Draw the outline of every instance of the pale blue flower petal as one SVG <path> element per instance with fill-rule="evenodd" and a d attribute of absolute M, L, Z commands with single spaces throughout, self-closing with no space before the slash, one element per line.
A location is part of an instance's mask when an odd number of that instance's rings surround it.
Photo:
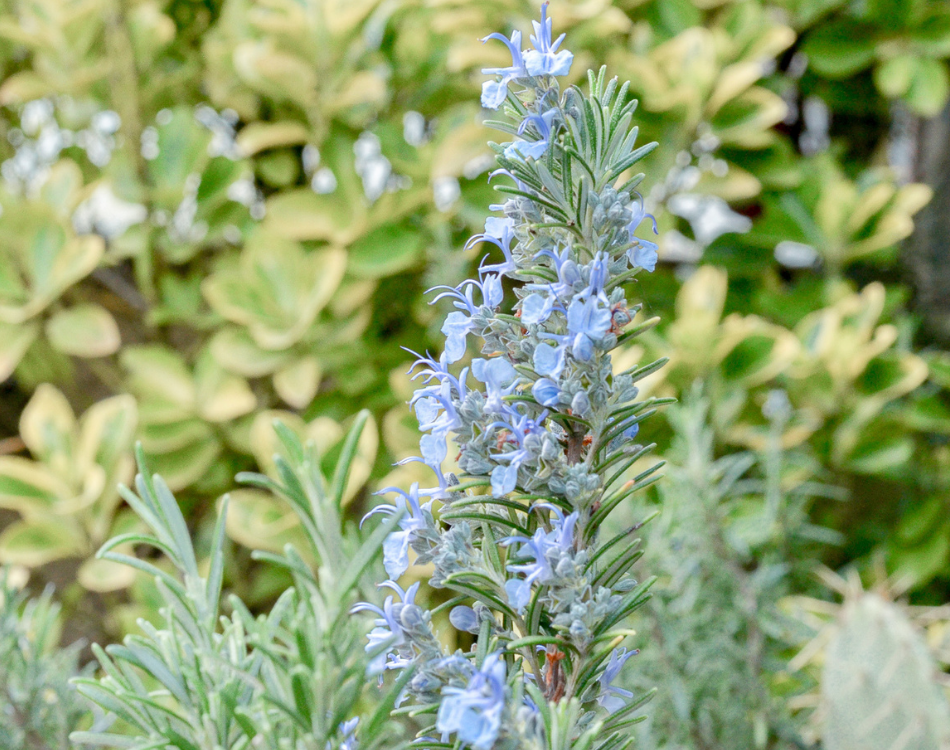
<path fill-rule="evenodd" d="M 532 394 L 539 403 L 548 407 L 556 407 L 559 403 L 560 390 L 555 382 L 547 378 L 542 378 L 535 382 L 532 388 Z"/>
<path fill-rule="evenodd" d="M 509 604 L 520 614 L 524 611 L 530 601 L 531 595 L 531 587 L 529 582 L 519 579 L 511 579 L 505 582 L 505 589 Z"/>
<path fill-rule="evenodd" d="M 550 377 L 555 379 L 559 377 L 563 369 L 565 363 L 564 358 L 564 350 L 560 347 L 554 347 L 547 344 L 541 344 L 535 348 L 533 359 L 534 370 L 540 375 Z"/>
<path fill-rule="evenodd" d="M 514 491 L 517 483 L 518 466 L 513 463 L 507 466 L 498 465 L 492 470 L 491 477 L 491 482 L 492 492 L 494 497 L 502 497 Z"/>
<path fill-rule="evenodd" d="M 450 613 L 449 618 L 452 625 L 458 630 L 475 634 L 479 632 L 480 626 L 479 619 L 473 608 L 461 605 L 453 608 Z"/>
<path fill-rule="evenodd" d="M 412 530 L 394 531 L 388 535 L 383 544 L 383 550 L 384 566 L 389 577 L 393 580 L 398 579 L 409 568 L 408 551 Z"/>
<path fill-rule="evenodd" d="M 642 239 L 638 239 L 640 244 L 628 251 L 628 256 L 632 265 L 644 268 L 648 272 L 654 272 L 658 261 L 658 246 L 654 243 Z"/>

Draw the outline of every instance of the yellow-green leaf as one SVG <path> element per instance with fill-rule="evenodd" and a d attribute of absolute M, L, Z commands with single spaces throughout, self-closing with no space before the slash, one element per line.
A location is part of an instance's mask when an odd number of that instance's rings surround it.
<path fill-rule="evenodd" d="M 0 560 L 5 564 L 17 564 L 29 567 L 37 567 L 59 559 L 81 555 L 87 552 L 87 546 L 81 534 L 70 524 L 60 518 L 46 517 L 15 522 L 6 528 L 0 536 Z"/>
<path fill-rule="evenodd" d="M 79 357 L 87 358 L 104 357 L 117 351 L 121 343 L 120 333 L 116 322 L 108 311 L 96 304 L 82 304 L 56 312 L 46 323 L 46 334 L 52 345 L 61 352 Z"/>

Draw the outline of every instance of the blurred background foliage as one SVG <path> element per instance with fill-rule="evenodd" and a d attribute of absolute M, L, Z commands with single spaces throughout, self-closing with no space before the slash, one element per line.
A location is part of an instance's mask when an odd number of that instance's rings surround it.
<path fill-rule="evenodd" d="M 485 181 L 492 162 L 478 101 L 482 67 L 503 62 L 504 52 L 478 42 L 492 30 L 527 27 L 536 3 L 505 0 L 1 0 L 0 22 L 0 562 L 31 569 L 31 588 L 56 583 L 67 615 L 65 640 L 114 638 L 158 605 L 153 583 L 93 554 L 110 536 L 139 529 L 114 487 L 131 479 L 135 441 L 175 492 L 200 549 L 208 547 L 217 500 L 240 470 L 273 474 L 274 416 L 335 462 L 352 413 L 370 409 L 344 499 L 354 519 L 370 505 L 369 489 L 411 480 L 419 465 L 391 466 L 412 452 L 415 425 L 406 408 L 408 353 L 436 345 L 441 312 L 426 305 L 425 288 L 462 279 L 481 251 L 459 249 L 481 226 L 494 193 Z M 753 579 L 751 601 L 778 600 L 778 590 L 820 592 L 793 557 L 867 570 L 878 555 L 916 605 L 950 601 L 950 374 L 947 234 L 936 231 L 950 214 L 950 184 L 934 164 L 950 164 L 950 39 L 950 7 L 942 0 L 553 0 L 550 12 L 575 53 L 574 78 L 599 65 L 632 85 L 642 137 L 661 143 L 645 163 L 644 201 L 658 222 L 661 265 L 636 294 L 663 323 L 621 354 L 618 368 L 665 355 L 671 364 L 647 380 L 648 392 L 682 397 L 702 382 L 702 416 L 653 425 L 660 452 L 682 468 L 701 443 L 709 461 L 741 461 L 786 492 L 811 478 L 828 489 L 795 501 L 795 530 L 818 529 L 806 554 L 779 535 L 737 545 L 729 566 L 776 571 L 781 587 Z M 277 551 L 302 535 L 297 518 L 267 493 L 247 488 L 231 495 L 227 585 L 251 606 L 265 607 L 290 583 L 287 575 L 250 559 L 249 547 Z M 768 449 L 808 463 L 786 486 L 763 467 Z M 768 696 L 748 696 L 755 738 L 773 737 Z M 762 411 L 777 390 L 787 394 L 787 419 Z M 714 721 L 690 740 L 699 748 L 722 742 Z M 674 510 L 664 524 L 676 524 L 684 490 L 654 496 Z"/>

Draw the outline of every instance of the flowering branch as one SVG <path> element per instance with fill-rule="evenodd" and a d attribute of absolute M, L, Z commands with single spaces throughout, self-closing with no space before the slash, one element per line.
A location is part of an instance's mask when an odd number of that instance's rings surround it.
<path fill-rule="evenodd" d="M 373 513 L 400 514 L 398 527 L 383 544 L 390 595 L 382 608 L 357 605 L 378 615 L 367 649 L 376 654 L 371 671 L 412 670 L 405 691 L 413 715 L 435 714 L 435 724 L 420 732 L 418 747 L 626 749 L 634 742 L 625 730 L 643 700 L 611 684 L 634 652 L 622 647 L 627 617 L 645 601 L 651 581 L 634 581 L 629 568 L 642 555 L 634 527 L 603 541 L 600 531 L 611 510 L 658 477 L 659 463 L 627 480 L 628 470 L 653 448 L 636 443 L 640 424 L 663 400 L 638 401 L 636 382 L 664 363 L 614 373 L 610 353 L 618 344 L 654 326 L 656 320 L 628 329 L 640 306 L 628 304 L 623 285 L 657 264 L 657 246 L 634 234 L 648 216 L 635 189 L 644 175 L 624 176 L 656 143 L 636 148 L 637 129 L 631 126 L 636 102 L 627 100 L 627 85 L 590 73 L 588 95 L 574 85 L 562 92 L 557 77 L 567 75 L 574 56 L 553 39 L 546 3 L 525 51 L 519 33 L 488 35 L 509 47 L 511 66 L 487 69 L 481 104 L 506 118 L 487 123 L 515 137 L 510 143 L 492 144 L 500 167 L 489 176 L 506 180 L 495 188 L 507 198 L 468 245 L 490 245 L 476 278 L 438 290 L 433 302 L 449 299 L 455 308 L 444 321 L 445 349 L 440 358 L 418 355 L 412 369 L 418 387 L 410 402 L 423 432 L 420 460 L 434 471 L 438 487 L 396 490 L 396 503 L 378 507 Z M 432 626 L 432 614 L 415 601 L 418 582 L 405 592 L 395 581 L 409 568 L 411 547 L 417 565 L 432 564 L 430 586 L 452 590 L 450 622 L 458 630 L 476 635 L 473 651 L 446 654 Z M 456 441 L 461 477 L 443 474 L 449 437 Z M 482 355 L 464 363 L 472 339 Z M 503 278 L 514 286 L 514 302 L 505 299 Z"/>

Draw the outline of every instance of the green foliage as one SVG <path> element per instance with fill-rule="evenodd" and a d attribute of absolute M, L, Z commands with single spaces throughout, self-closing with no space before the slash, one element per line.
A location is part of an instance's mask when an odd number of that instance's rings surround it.
<path fill-rule="evenodd" d="M 77 420 L 66 398 L 53 386 L 46 384 L 39 387 L 21 415 L 20 434 L 35 460 L 14 456 L 0 456 L 0 506 L 18 512 L 21 519 L 8 525 L 0 535 L 0 561 L 32 567 L 65 558 L 90 554 L 109 537 L 129 528 L 134 521 L 127 512 L 119 511 L 120 499 L 116 484 L 129 478 L 132 468 L 129 452 L 137 420 L 136 402 L 129 395 L 119 395 L 96 403 Z M 79 581 L 89 590 L 104 592 L 127 586 L 131 581 L 131 572 L 106 562 L 89 559 L 78 570 Z"/>
<path fill-rule="evenodd" d="M 518 1 L 432 6 L 374 0 L 195 4 L 152 0 L 69 2 L 12 0 L 0 13 L 4 179 L 0 199 L 0 368 L 28 396 L 44 381 L 61 388 L 77 414 L 102 397 L 131 392 L 139 403 L 136 433 L 152 464 L 187 503 L 190 523 L 209 526 L 207 508 L 239 469 L 261 468 L 248 435 L 259 416 L 277 408 L 340 419 L 360 404 L 379 417 L 402 414 L 388 375 L 405 361 L 400 345 L 423 352 L 434 315 L 418 302 L 422 288 L 459 276 L 471 257 L 451 250 L 483 221 L 487 138 L 472 105 L 480 66 L 497 53 L 477 38 L 535 12 Z M 887 135 L 886 99 L 898 97 L 930 112 L 945 98 L 938 90 L 950 37 L 939 2 L 872 3 L 856 8 L 833 2 L 597 2 L 555 8 L 580 57 L 604 59 L 640 101 L 641 130 L 664 145 L 645 160 L 645 170 L 666 177 L 645 196 L 659 221 L 661 258 L 673 263 L 710 259 L 729 266 L 732 286 L 746 285 L 729 304 L 792 328 L 808 311 L 837 302 L 831 294 L 816 304 L 813 277 L 803 274 L 777 300 L 773 250 L 806 247 L 835 278 L 865 261 L 888 263 L 929 191 L 920 185 L 899 185 L 878 156 L 855 161 L 847 122 L 858 101 L 878 118 L 867 154 Z M 815 97 L 824 97 L 834 112 L 831 131 L 798 133 L 787 125 Z M 868 96 L 860 79 L 840 76 L 872 66 L 883 96 Z M 677 282 L 669 275 L 652 302 L 657 309 L 672 305 Z M 826 44 L 836 34 L 863 48 L 847 70 L 833 60 L 851 54 L 849 44 Z M 800 48 L 811 62 L 803 76 L 789 61 Z M 761 300 L 748 298 L 749 279 L 762 290 Z M 834 148 L 804 148 L 805 136 Z M 399 442 L 383 449 L 399 456 Z"/>
<path fill-rule="evenodd" d="M 783 451 L 781 438 L 793 415 L 784 392 L 772 391 L 766 405 L 768 431 L 762 451 L 733 453 L 716 458 L 714 433 L 708 423 L 710 402 L 694 391 L 686 402 L 667 411 L 674 433 L 667 479 L 659 487 L 661 514 L 647 526 L 647 549 L 651 572 L 659 576 L 647 613 L 637 670 L 631 672 L 637 688 L 658 687 L 640 738 L 645 748 L 798 748 L 798 727 L 780 694 L 793 691 L 795 684 L 779 685 L 776 675 L 784 665 L 782 633 L 790 627 L 777 606 L 782 596 L 798 587 L 815 554 L 816 541 L 834 541 L 836 535 L 809 522 L 808 513 L 815 496 L 834 495 L 832 489 L 812 481 L 816 466 L 800 451 Z"/>
<path fill-rule="evenodd" d="M 78 731 L 70 736 L 75 743 L 138 748 L 160 747 L 313 748 L 338 747 L 352 731 L 343 724 L 355 715 L 365 714 L 366 735 L 361 748 L 395 747 L 387 717 L 399 687 L 383 698 L 366 687 L 367 657 L 362 648 L 364 632 L 348 615 L 357 597 L 375 596 L 371 583 L 382 538 L 390 531 L 398 516 L 361 541 L 353 528 L 343 529 L 341 511 L 349 474 L 368 415 L 363 412 L 350 431 L 331 475 L 324 476 L 314 442 L 304 445 L 283 423 L 274 425 L 285 455 L 275 457 L 278 481 L 254 473 L 242 476 L 245 481 L 274 492 L 291 506 L 300 519 L 305 545 L 299 551 L 289 543 L 280 554 L 260 552 L 257 558 L 287 570 L 294 581 L 267 614 L 255 615 L 234 595 L 222 603 L 222 584 L 225 577 L 227 496 L 223 501 L 209 552 L 209 568 L 201 568 L 185 520 L 167 484 L 158 475 L 148 476 L 141 453 L 135 492 L 123 487 L 122 494 L 152 534 L 133 533 L 111 539 L 98 556 L 153 575 L 162 599 L 160 626 L 140 620 L 141 635 L 127 635 L 122 646 L 93 647 L 105 674 L 99 678 L 76 680 L 79 691 L 118 720 L 112 731 Z M 127 544 L 147 545 L 161 551 L 173 568 L 121 553 L 116 550 Z"/>
<path fill-rule="evenodd" d="M 5 750 L 67 750 L 71 747 L 68 741 L 69 732 L 89 713 L 88 707 L 67 681 L 78 673 L 78 646 L 60 650 L 58 643 L 60 635 L 60 607 L 53 602 L 50 589 L 37 598 L 29 598 L 27 593 L 14 584 L 15 569 L 5 567 L 0 573 L 0 697 L 0 735 Z"/>
<path fill-rule="evenodd" d="M 804 0 L 789 3 L 800 22 L 816 26 L 806 38 L 803 50 L 809 57 L 811 65 L 818 74 L 834 79 L 846 78 L 872 67 L 874 84 L 880 93 L 887 98 L 902 98 L 916 112 L 929 116 L 937 114 L 946 102 L 950 89 L 946 60 L 950 55 L 950 11 L 943 2 L 931 0 L 877 0 L 846 8 L 839 2 L 826 3 Z M 831 9 L 842 9 L 832 19 L 819 19 Z"/>
<path fill-rule="evenodd" d="M 107 595 L 104 629 L 149 610 L 152 588 L 127 567 L 90 556 L 107 538 L 144 528 L 112 487 L 131 478 L 133 439 L 179 498 L 187 526 L 205 540 L 215 520 L 211 508 L 237 471 L 258 470 L 280 482 L 270 422 L 276 417 L 319 446 L 326 472 L 344 443 L 342 420 L 358 406 L 372 409 L 345 495 L 346 508 L 363 509 L 363 488 L 409 451 L 416 436 L 406 423 L 403 346 L 425 352 L 435 316 L 421 301 L 421 289 L 461 277 L 474 255 L 456 250 L 484 220 L 487 134 L 472 104 L 492 49 L 477 38 L 533 17 L 535 4 L 353 1 L 10 0 L 0 8 L 0 161 L 0 375 L 10 387 L 3 412 L 31 455 L 0 455 L 0 506 L 13 511 L 0 534 L 0 559 L 45 570 L 51 562 L 74 566 L 82 589 Z M 657 395 L 679 395 L 704 378 L 715 454 L 767 449 L 771 427 L 760 411 L 770 389 L 785 388 L 795 409 L 781 439 L 785 449 L 809 451 L 851 495 L 850 509 L 819 507 L 822 522 L 845 532 L 844 547 L 827 555 L 837 564 L 883 546 L 892 566 L 944 599 L 950 572 L 950 393 L 946 351 L 923 351 L 896 258 L 931 190 L 908 181 L 909 165 L 899 158 L 907 113 L 935 114 L 946 103 L 950 21 L 941 0 L 749 0 L 596 0 L 554 5 L 579 64 L 602 59 L 640 101 L 641 133 L 663 145 L 644 160 L 644 171 L 666 177 L 644 191 L 648 209 L 657 214 L 661 262 L 645 308 L 669 321 L 629 346 L 627 366 L 663 355 L 671 366 L 642 382 Z M 252 488 L 233 493 L 224 532 L 239 545 L 279 552 L 288 541 L 311 563 L 307 532 L 295 512 L 268 492 Z M 272 604 L 258 566 L 235 548 L 225 575 L 252 608 Z M 419 466 L 408 464 L 384 483 L 408 486 Z M 664 454 L 673 432 L 657 437 Z"/>

